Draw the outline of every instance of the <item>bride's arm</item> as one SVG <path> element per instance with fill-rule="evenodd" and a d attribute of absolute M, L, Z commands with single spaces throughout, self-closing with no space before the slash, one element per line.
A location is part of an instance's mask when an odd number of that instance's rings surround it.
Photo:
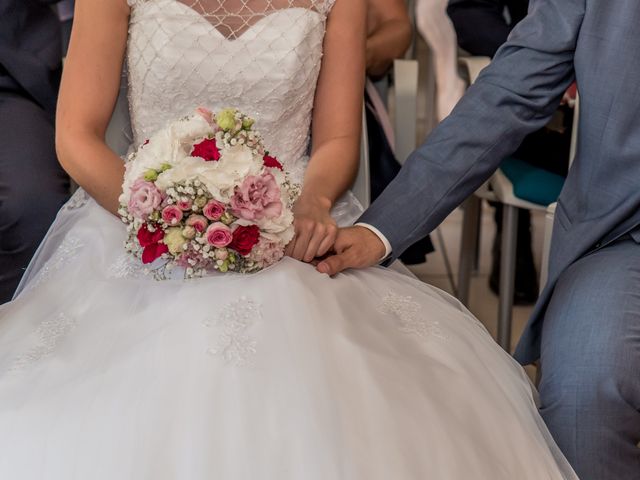
<path fill-rule="evenodd" d="M 324 55 L 316 92 L 312 123 L 312 155 L 306 172 L 303 191 L 294 209 L 296 236 L 288 248 L 288 254 L 299 260 L 310 261 L 315 257 L 324 255 L 333 245 L 338 230 L 330 214 L 331 205 L 352 185 L 358 169 L 365 67 L 366 23 L 365 0 L 337 0 L 328 18 L 324 44 Z"/>
<path fill-rule="evenodd" d="M 126 0 L 76 0 L 73 30 L 64 69 L 57 111 L 56 128 L 56 147 L 60 163 L 73 179 L 89 193 L 102 206 L 113 213 L 117 211 L 124 170 L 123 161 L 105 144 L 105 132 L 113 111 L 118 92 L 127 38 L 129 9 Z"/>

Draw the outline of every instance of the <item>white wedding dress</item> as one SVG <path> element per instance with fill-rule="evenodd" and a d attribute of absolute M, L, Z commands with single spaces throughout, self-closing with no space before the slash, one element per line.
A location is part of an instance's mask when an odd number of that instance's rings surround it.
<path fill-rule="evenodd" d="M 391 480 L 532 480 L 576 478 L 538 415 L 531 386 L 521 367 L 496 345 L 481 324 L 452 297 L 413 278 L 380 267 L 344 273 L 332 279 L 315 271 L 314 267 L 288 259 L 256 275 L 221 275 L 192 280 L 154 280 L 124 254 L 125 227 L 80 190 L 61 212 L 28 271 L 15 300 L 0 307 L 0 478 L 9 480 Z M 315 86 L 321 64 L 325 25 L 334 0 L 244 0 L 242 12 L 229 1 L 132 0 L 128 59 L 131 117 L 136 145 L 164 124 L 199 107 L 237 107 L 257 118 L 257 127 L 290 171 L 304 169 Z M 348 196 L 336 212 L 342 223 L 352 221 L 360 209 Z"/>

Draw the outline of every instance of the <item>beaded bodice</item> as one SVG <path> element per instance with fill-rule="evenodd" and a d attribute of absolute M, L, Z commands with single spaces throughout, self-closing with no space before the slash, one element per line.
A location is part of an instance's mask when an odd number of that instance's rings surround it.
<path fill-rule="evenodd" d="M 262 133 L 267 147 L 292 169 L 308 150 L 312 107 L 321 61 L 326 19 L 335 0 L 128 0 L 131 7 L 128 47 L 129 97 L 134 143 L 138 145 L 168 122 L 190 113 L 200 106 L 216 110 L 227 107 L 237 108 L 257 119 L 256 128 Z"/>

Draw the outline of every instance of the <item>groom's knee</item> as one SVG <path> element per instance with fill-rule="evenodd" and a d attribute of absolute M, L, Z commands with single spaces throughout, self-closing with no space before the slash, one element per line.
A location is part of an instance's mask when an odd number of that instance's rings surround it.
<path fill-rule="evenodd" d="M 640 362 L 640 265 L 629 260 L 638 254 L 640 246 L 629 240 L 578 261 L 563 274 L 558 283 L 546 313 L 543 327 L 540 394 L 541 398 L 541 412 L 558 443 L 577 470 L 585 469 L 592 471 L 601 468 L 611 468 L 610 458 L 617 453 L 625 452 L 619 478 L 625 478 L 624 462 L 638 462 L 640 451 L 635 446 L 640 440 L 640 380 L 636 374 Z"/>
<path fill-rule="evenodd" d="M 579 387 L 582 396 L 601 398 L 598 393 L 607 385 L 624 392 L 629 384 L 638 384 L 636 372 L 640 361 L 640 264 L 628 261 L 640 252 L 640 246 L 629 240 L 619 245 L 612 246 L 611 250 L 599 252 L 578 261 L 565 272 L 559 280 L 546 313 L 543 328 L 542 351 L 542 365 L 545 387 L 556 385 L 560 388 Z"/>

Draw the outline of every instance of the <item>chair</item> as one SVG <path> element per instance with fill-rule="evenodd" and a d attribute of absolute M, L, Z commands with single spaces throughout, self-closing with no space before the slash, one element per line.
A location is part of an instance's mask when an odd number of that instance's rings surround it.
<path fill-rule="evenodd" d="M 418 76 L 418 62 L 415 60 L 395 60 L 393 68 L 394 74 L 394 86 L 393 90 L 395 110 L 394 121 L 395 147 L 396 158 L 402 165 L 412 152 L 416 149 L 417 131 L 417 108 Z"/>
<path fill-rule="evenodd" d="M 123 74 L 119 91 L 115 107 L 105 135 L 105 140 L 110 149 L 120 156 L 126 155 L 129 147 L 133 142 L 133 136 L 130 123 L 129 107 L 127 93 L 127 79 L 125 74 Z"/>
<path fill-rule="evenodd" d="M 360 202 L 365 209 L 371 204 L 371 194 L 370 171 L 368 135 L 365 110 L 363 107 L 362 116 L 362 129 L 360 147 L 360 159 L 358 173 L 351 190 L 355 196 Z"/>
<path fill-rule="evenodd" d="M 524 200 L 515 193 L 534 177 L 538 175 L 546 176 L 553 175 L 529 166 L 530 171 L 521 175 L 522 169 L 527 167 L 512 160 L 507 162 L 473 195 L 465 201 L 461 245 L 459 272 L 458 299 L 464 304 L 468 304 L 470 279 L 473 268 L 477 261 L 481 204 L 482 199 L 492 200 L 503 204 L 503 221 L 501 243 L 501 258 L 498 317 L 498 342 L 505 350 L 510 351 L 513 298 L 515 281 L 515 269 L 518 220 L 518 209 L 522 208 L 534 211 L 545 211 L 553 200 L 540 203 Z M 467 57 L 459 59 L 468 72 L 470 84 L 474 82 L 482 69 L 490 63 L 489 57 Z M 545 238 L 550 239 L 550 230 L 545 230 Z M 546 275 L 546 265 L 543 264 L 542 274 Z M 559 188 L 556 184 L 555 189 L 559 193 Z"/>
<path fill-rule="evenodd" d="M 546 285 L 548 277 L 548 266 L 549 260 L 553 226 L 557 202 L 553 202 L 547 209 L 545 217 L 545 231 L 542 256 L 542 261 L 540 277 L 540 288 L 542 289 Z M 573 120 L 569 166 L 571 167 L 575 159 L 577 147 L 577 142 L 579 131 L 580 101 L 579 95 L 577 95 L 574 110 L 574 116 Z"/>

